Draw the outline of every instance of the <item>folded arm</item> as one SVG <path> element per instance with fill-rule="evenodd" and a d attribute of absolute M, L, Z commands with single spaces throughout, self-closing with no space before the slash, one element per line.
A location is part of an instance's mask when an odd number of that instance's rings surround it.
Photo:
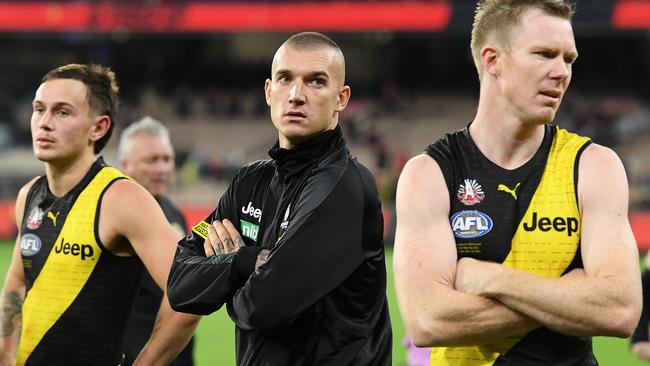
<path fill-rule="evenodd" d="M 468 260 L 461 264 L 472 277 L 480 280 L 464 287 L 466 291 L 496 300 L 511 308 L 535 319 L 551 329 L 571 335 L 628 337 L 635 328 L 641 309 L 641 290 L 639 272 L 638 252 L 628 220 L 628 185 L 622 164 L 612 150 L 593 144 L 584 151 L 580 164 L 578 188 L 582 222 L 581 251 L 584 268 L 575 270 L 559 278 L 546 278 L 507 268 L 497 264 Z"/>
<path fill-rule="evenodd" d="M 363 225 L 364 193 L 359 185 L 350 176 L 344 177 L 328 194 L 328 184 L 322 184 L 316 179 L 303 189 L 303 195 L 292 209 L 291 220 L 287 230 L 276 243 L 263 243 L 264 247 L 274 248 L 267 260 L 250 277 L 244 286 L 235 293 L 231 311 L 231 316 L 240 328 L 266 330 L 290 323 L 297 316 L 333 290 L 352 274 L 363 261 L 362 229 Z M 377 208 L 377 223 L 381 219 Z"/>
<path fill-rule="evenodd" d="M 536 321 L 494 300 L 456 290 L 454 286 L 457 262 L 456 244 L 449 223 L 449 194 L 441 171 L 437 163 L 427 155 L 421 155 L 414 158 L 405 166 L 399 181 L 397 193 L 397 228 L 393 261 L 396 287 L 399 305 L 410 337 L 417 346 L 451 346 L 484 344 L 509 336 L 522 335 L 539 326 Z"/>

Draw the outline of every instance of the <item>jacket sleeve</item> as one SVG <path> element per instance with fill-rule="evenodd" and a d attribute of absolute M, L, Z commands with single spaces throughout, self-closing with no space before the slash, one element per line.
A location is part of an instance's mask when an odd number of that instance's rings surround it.
<path fill-rule="evenodd" d="M 241 273 L 252 273 L 260 247 L 248 246 L 240 248 L 237 252 L 224 255 L 217 255 L 206 257 L 203 247 L 207 233 L 207 228 L 213 221 L 228 218 L 235 223 L 236 212 L 235 197 L 237 176 L 222 197 L 217 208 L 203 221 L 194 226 L 189 235 L 179 241 L 168 279 L 167 292 L 171 307 L 177 311 L 202 315 L 206 315 L 218 310 L 226 302 L 232 299 L 235 290 L 243 284 L 247 278 L 241 278 Z"/>
<path fill-rule="evenodd" d="M 245 329 L 271 330 L 276 327 L 288 324 L 304 311 L 341 284 L 363 261 L 363 247 L 362 240 L 364 205 L 364 192 L 359 180 L 344 175 L 341 180 L 329 177 L 324 178 L 315 176 L 310 179 L 297 202 L 295 211 L 289 215 L 290 221 L 287 230 L 276 243 L 263 243 L 263 247 L 274 247 L 267 262 L 254 272 L 243 287 L 237 290 L 234 296 L 230 314 L 240 328 Z M 374 212 L 380 212 L 379 206 Z M 376 214 L 381 220 L 381 213 Z"/>

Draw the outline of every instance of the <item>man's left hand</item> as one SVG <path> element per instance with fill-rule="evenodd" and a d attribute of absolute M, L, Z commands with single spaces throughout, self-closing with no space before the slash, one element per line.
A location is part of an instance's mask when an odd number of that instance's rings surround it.
<path fill-rule="evenodd" d="M 483 295 L 485 290 L 496 273 L 503 269 L 502 265 L 495 263 L 473 259 L 474 258 L 465 257 L 460 259 L 457 263 L 455 280 L 454 284 L 454 288 L 459 291 L 475 295 Z"/>
<path fill-rule="evenodd" d="M 214 255 L 222 255 L 237 252 L 241 247 L 245 245 L 243 240 L 235 227 L 228 219 L 225 219 L 221 222 L 216 219 L 208 229 L 208 236 L 204 243 L 204 248 L 207 257 Z"/>

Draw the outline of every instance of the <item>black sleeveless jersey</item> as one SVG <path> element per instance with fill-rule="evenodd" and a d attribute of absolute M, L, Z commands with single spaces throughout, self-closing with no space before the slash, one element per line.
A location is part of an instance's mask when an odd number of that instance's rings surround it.
<path fill-rule="evenodd" d="M 426 153 L 439 164 L 450 195 L 450 223 L 456 242 L 458 258 L 468 257 L 501 263 L 505 266 L 546 277 L 556 277 L 582 266 L 580 251 L 581 220 L 577 200 L 577 183 L 578 161 L 582 151 L 591 143 L 588 139 L 547 124 L 542 145 L 527 163 L 514 170 L 505 169 L 493 163 L 482 154 L 472 140 L 467 128 L 446 136 L 426 149 Z M 590 337 L 576 337 L 562 334 L 543 327 L 533 331 L 522 338 L 509 338 L 495 341 L 491 346 L 437 347 L 432 350 L 431 365 L 596 365 Z"/>
<path fill-rule="evenodd" d="M 23 265 L 27 292 L 23 307 L 22 329 L 16 365 L 116 365 L 121 359 L 121 339 L 139 280 L 142 264 L 138 257 L 119 257 L 106 250 L 98 236 L 98 222 L 101 199 L 105 191 L 115 180 L 125 178 L 117 169 L 107 166 L 100 157 L 79 183 L 63 197 L 55 197 L 49 190 L 46 177 L 39 178 L 28 192 L 20 236 L 20 249 Z"/>

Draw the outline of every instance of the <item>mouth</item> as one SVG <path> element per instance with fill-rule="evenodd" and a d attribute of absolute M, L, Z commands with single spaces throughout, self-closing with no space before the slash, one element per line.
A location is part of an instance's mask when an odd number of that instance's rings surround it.
<path fill-rule="evenodd" d="M 562 92 L 558 90 L 542 90 L 544 91 L 540 91 L 539 95 L 540 94 L 545 97 L 552 100 L 553 101 L 559 101 L 562 95 Z"/>
<path fill-rule="evenodd" d="M 46 145 L 54 143 L 54 140 L 46 137 L 37 137 L 35 141 L 39 146 L 42 145 Z"/>
<path fill-rule="evenodd" d="M 290 119 L 302 119 L 306 118 L 306 115 L 303 113 L 299 111 L 289 111 L 284 114 L 284 115 Z"/>

